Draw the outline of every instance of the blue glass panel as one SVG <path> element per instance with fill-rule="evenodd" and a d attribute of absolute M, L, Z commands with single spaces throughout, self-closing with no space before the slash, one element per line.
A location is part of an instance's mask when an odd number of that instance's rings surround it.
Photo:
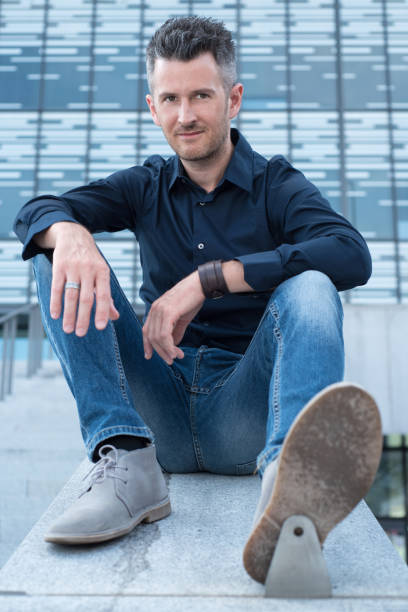
<path fill-rule="evenodd" d="M 400 112 L 393 112 L 393 119 L 394 160 L 397 204 L 398 235 L 399 239 L 408 241 L 408 113 Z"/>
<path fill-rule="evenodd" d="M 341 0 L 341 41 L 344 102 L 346 109 L 354 110 L 361 109 L 383 109 L 386 105 L 385 70 L 385 57 L 382 6 L 382 2 L 373 2 L 369 0 Z"/>
<path fill-rule="evenodd" d="M 256 112 L 242 111 L 240 114 L 240 128 L 252 147 L 259 153 L 267 158 L 270 158 L 277 154 L 288 155 L 288 144 L 287 140 L 288 130 L 288 120 L 286 112 Z"/>
<path fill-rule="evenodd" d="M 76 109 L 86 109 L 88 104 L 91 29 L 92 7 L 86 0 L 75 0 L 75 2 L 56 4 L 49 9 L 46 48 L 46 62 L 44 80 L 44 108 L 69 110 Z"/>
<path fill-rule="evenodd" d="M 391 85 L 391 95 L 393 108 L 398 109 L 408 109 L 407 89 L 408 77 L 408 0 L 387 0 L 385 4 L 387 12 L 388 32 L 388 43 Z"/>
<path fill-rule="evenodd" d="M 144 62 L 141 35 L 141 10 L 139 5 L 131 0 L 127 1 L 119 0 L 111 0 L 97 5 L 97 22 L 94 55 L 95 53 L 93 108 L 98 109 L 121 109 L 136 110 L 138 103 L 138 85 L 140 78 L 140 71 L 144 71 Z"/>
<path fill-rule="evenodd" d="M 44 193 L 58 195 L 85 182 L 85 171 L 87 114 L 75 112 L 66 113 L 44 112 L 41 136 L 40 159 L 38 182 L 38 194 Z"/>
<path fill-rule="evenodd" d="M 293 112 L 292 117 L 293 130 L 292 135 L 293 146 L 292 151 L 292 163 L 299 169 L 321 190 L 322 194 L 338 212 L 342 212 L 341 203 L 340 160 L 338 142 L 338 117 L 336 112 Z"/>
<path fill-rule="evenodd" d="M 16 0 L 12 3 L 1 2 L 0 59 L 0 109 L 20 109 L 29 110 L 37 108 L 38 104 L 40 76 L 41 72 L 41 49 L 44 26 L 44 3 L 33 0 Z"/>
<path fill-rule="evenodd" d="M 18 113 L 8 112 L 1 113 L 0 132 L 0 237 L 2 238 L 14 236 L 12 225 L 18 210 L 27 200 L 33 197 L 35 150 L 37 128 L 36 127 L 36 114 L 23 112 Z"/>
<path fill-rule="evenodd" d="M 290 64 L 291 104 L 294 109 L 336 109 L 336 59 L 335 26 L 333 2 L 325 0 L 291 0 L 290 5 Z"/>
<path fill-rule="evenodd" d="M 347 194 L 349 205 L 349 216 L 351 221 L 367 239 L 393 239 L 390 161 L 388 126 L 388 118 L 386 113 L 357 113 L 348 112 L 345 116 Z"/>
<path fill-rule="evenodd" d="M 241 11 L 239 62 L 240 73 L 239 78 L 244 85 L 245 90 L 243 108 L 249 110 L 284 109 L 287 103 L 286 74 L 286 54 L 285 11 L 284 5 L 276 0 L 267 3 L 256 1 L 243 3 Z"/>
<path fill-rule="evenodd" d="M 351 303 L 396 303 L 397 299 L 396 252 L 395 242 L 384 242 L 368 241 L 368 244 L 372 258 L 373 268 L 372 275 L 366 285 L 356 288 L 351 291 Z"/>

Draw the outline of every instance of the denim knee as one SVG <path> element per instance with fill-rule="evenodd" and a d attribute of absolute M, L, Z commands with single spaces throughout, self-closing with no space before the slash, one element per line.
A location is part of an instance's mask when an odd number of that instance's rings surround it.
<path fill-rule="evenodd" d="M 33 257 L 32 262 L 35 277 L 37 280 L 40 278 L 52 280 L 52 262 L 50 257 L 43 253 L 39 253 Z"/>
<path fill-rule="evenodd" d="M 323 318 L 330 317 L 334 315 L 341 320 L 343 319 L 343 311 L 342 304 L 337 289 L 329 277 L 325 274 L 316 270 L 309 270 L 294 276 L 280 284 L 274 292 L 271 297 L 268 307 L 273 303 L 278 306 L 279 311 L 282 315 L 287 308 L 297 317 L 299 321 L 318 321 Z"/>

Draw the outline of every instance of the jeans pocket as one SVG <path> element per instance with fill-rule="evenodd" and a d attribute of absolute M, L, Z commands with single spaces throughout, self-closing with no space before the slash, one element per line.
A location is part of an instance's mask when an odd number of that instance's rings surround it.
<path fill-rule="evenodd" d="M 253 475 L 255 472 L 257 461 L 256 459 L 252 460 L 252 461 L 240 464 L 236 464 L 236 475 Z"/>

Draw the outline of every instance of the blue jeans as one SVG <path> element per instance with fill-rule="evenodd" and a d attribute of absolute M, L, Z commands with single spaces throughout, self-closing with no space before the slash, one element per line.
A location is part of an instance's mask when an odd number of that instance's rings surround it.
<path fill-rule="evenodd" d="M 205 471 L 222 474 L 246 475 L 257 472 L 261 478 L 266 467 L 279 453 L 286 434 L 298 413 L 313 396 L 327 385 L 342 380 L 344 372 L 343 311 L 338 293 L 330 279 L 319 271 L 307 271 L 282 282 L 272 293 L 257 329 L 245 353 L 239 354 L 203 345 L 196 348 L 180 346 L 186 355 L 169 366 L 155 352 L 149 361 L 144 358 L 141 324 L 111 268 L 111 294 L 121 317 L 116 321 L 109 321 L 105 330 L 97 330 L 94 325 L 95 303 L 87 335 L 82 337 L 65 333 L 62 328 L 62 316 L 57 320 L 52 319 L 49 312 L 52 266 L 46 255 L 39 254 L 32 260 L 44 327 L 77 404 L 82 435 L 90 458 L 99 442 L 112 436 L 121 434 L 145 436 L 155 443 L 159 463 L 165 471 L 180 473 Z"/>

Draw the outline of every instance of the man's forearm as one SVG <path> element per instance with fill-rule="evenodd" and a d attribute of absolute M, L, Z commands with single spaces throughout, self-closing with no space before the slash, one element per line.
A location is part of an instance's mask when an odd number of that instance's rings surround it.
<path fill-rule="evenodd" d="M 224 278 L 228 288 L 231 293 L 240 292 L 253 292 L 254 290 L 244 279 L 244 268 L 243 264 L 239 261 L 235 260 L 231 260 L 226 262 L 223 262 L 222 267 Z"/>
<path fill-rule="evenodd" d="M 53 224 L 49 227 L 33 236 L 33 241 L 41 247 L 44 248 L 55 248 L 58 236 L 65 234 L 65 235 L 74 234 L 78 235 L 85 232 L 89 235 L 88 230 L 81 225 L 76 223 L 62 221 Z"/>

